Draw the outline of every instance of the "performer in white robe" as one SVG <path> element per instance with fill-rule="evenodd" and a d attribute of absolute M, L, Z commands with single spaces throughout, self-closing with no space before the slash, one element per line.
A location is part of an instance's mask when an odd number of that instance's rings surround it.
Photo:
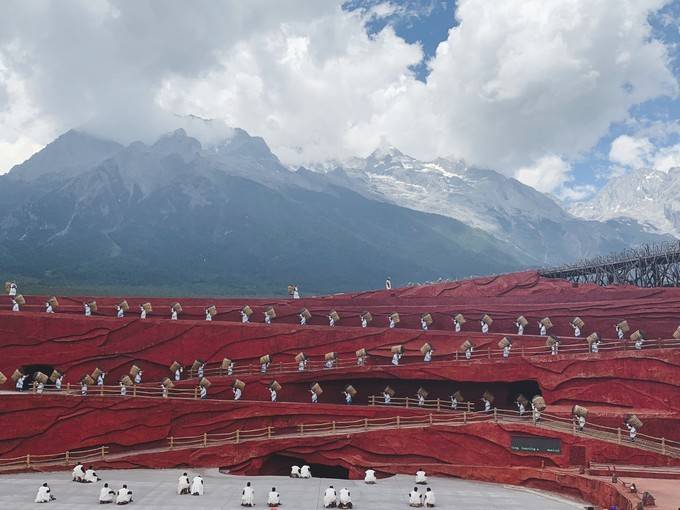
<path fill-rule="evenodd" d="M 330 327 L 334 327 L 335 325 L 335 319 L 331 316 L 329 315 L 328 317 L 329 321 L 329 325 Z"/>
<path fill-rule="evenodd" d="M 171 320 L 178 320 L 178 311 L 173 308 L 171 308 Z"/>
<path fill-rule="evenodd" d="M 427 484 L 427 477 L 425 471 L 421 468 L 416 472 L 415 481 L 416 484 L 425 485 Z"/>
<path fill-rule="evenodd" d="M 88 395 L 88 387 L 87 383 L 83 382 L 81 382 L 81 397 L 87 397 Z"/>
<path fill-rule="evenodd" d="M 352 395 L 349 393 L 345 391 L 343 391 L 345 401 L 346 405 L 351 405 L 352 403 Z"/>
<path fill-rule="evenodd" d="M 84 303 L 84 316 L 89 317 L 90 317 L 92 313 L 90 305 L 88 303 Z"/>
<path fill-rule="evenodd" d="M 422 498 L 420 493 L 419 492 L 417 487 L 414 487 L 412 491 L 409 494 L 409 506 L 412 507 L 422 507 Z"/>
<path fill-rule="evenodd" d="M 417 396 L 418 402 L 418 406 L 423 407 L 425 404 L 425 396 L 419 393 L 415 396 Z"/>
<path fill-rule="evenodd" d="M 624 331 L 617 325 L 616 324 L 615 328 L 617 335 L 617 336 L 619 340 L 623 340 L 624 338 Z"/>
<path fill-rule="evenodd" d="M 43 382 L 39 382 L 36 387 L 36 391 L 38 394 L 42 394 L 44 391 L 44 387 L 45 387 Z"/>
<path fill-rule="evenodd" d="M 425 353 L 424 358 L 424 362 L 427 363 L 431 362 L 432 361 L 433 349 L 431 349 Z"/>
<path fill-rule="evenodd" d="M 532 406 L 532 417 L 534 424 L 538 422 L 540 420 L 541 414 L 540 410 L 536 408 L 532 401 L 531 408 Z"/>
<path fill-rule="evenodd" d="M 383 392 L 384 402 L 384 404 L 390 404 L 391 402 L 391 396 L 389 393 Z"/>
<path fill-rule="evenodd" d="M 457 399 L 452 395 L 450 396 L 451 404 L 451 409 L 456 410 L 458 406 L 459 403 Z"/>
<path fill-rule="evenodd" d="M 366 358 L 366 356 L 358 356 L 357 359 L 357 366 L 365 366 Z"/>
<path fill-rule="evenodd" d="M 332 485 L 325 490 L 323 498 L 323 504 L 324 508 L 333 508 L 337 507 L 337 494 L 335 490 Z"/>
<path fill-rule="evenodd" d="M 83 465 L 81 464 L 77 464 L 72 471 L 72 477 L 73 481 L 77 482 L 81 482 L 84 480 L 85 474 L 85 470 Z"/>
<path fill-rule="evenodd" d="M 634 442 L 636 438 L 637 433 L 637 429 L 633 426 L 627 423 L 625 423 L 626 426 L 629 432 L 629 438 L 631 442 Z"/>
<path fill-rule="evenodd" d="M 277 391 L 274 389 L 269 387 L 271 403 L 272 402 L 276 402 L 277 400 Z"/>
<path fill-rule="evenodd" d="M 143 306 L 140 306 L 140 319 L 146 319 L 147 317 L 147 313 Z"/>
<path fill-rule="evenodd" d="M 207 308 L 205 311 L 205 320 L 208 321 L 212 321 L 212 316 L 209 310 Z"/>
<path fill-rule="evenodd" d="M 551 346 L 551 355 L 557 355 L 559 352 L 559 341 L 556 340 Z"/>
<path fill-rule="evenodd" d="M 43 503 L 50 502 L 56 499 L 51 493 L 50 489 L 46 483 L 42 483 L 44 484 L 39 488 L 35 498 L 35 503 Z"/>
<path fill-rule="evenodd" d="M 10 285 L 9 292 L 9 296 L 12 298 L 16 297 L 17 293 L 17 287 L 16 283 L 12 282 Z"/>
<path fill-rule="evenodd" d="M 387 290 L 391 290 L 392 288 L 392 286 L 391 277 L 388 277 L 385 282 L 385 289 Z"/>
<path fill-rule="evenodd" d="M 200 379 L 204 377 L 205 363 L 201 363 L 197 369 L 197 377 Z"/>
<path fill-rule="evenodd" d="M 392 316 L 388 316 L 389 324 L 389 328 L 392 329 L 396 327 L 396 322 L 393 318 Z"/>
<path fill-rule="evenodd" d="M 503 347 L 503 354 L 502 352 L 503 358 L 509 358 L 510 353 L 511 349 L 511 344 Z"/>
<path fill-rule="evenodd" d="M 116 493 L 109 486 L 106 482 L 102 488 L 101 487 L 99 498 L 99 504 L 108 504 L 113 503 Z"/>
<path fill-rule="evenodd" d="M 18 391 L 23 391 L 25 382 L 28 376 L 24 375 L 17 379 L 17 380 L 15 384 L 15 389 Z"/>
<path fill-rule="evenodd" d="M 515 324 L 517 328 L 517 335 L 522 336 L 524 332 L 524 327 L 521 323 L 517 322 Z"/>
<path fill-rule="evenodd" d="M 366 328 L 368 325 L 368 321 L 366 317 L 362 316 L 361 317 L 361 326 L 362 328 Z"/>
<path fill-rule="evenodd" d="M 454 317 L 454 328 L 456 333 L 457 333 L 461 332 L 462 328 L 462 324 L 457 320 Z"/>
<path fill-rule="evenodd" d="M 516 403 L 518 407 L 518 410 L 519 416 L 524 416 L 522 415 L 526 412 L 526 408 L 525 405 L 521 402 L 517 401 Z"/>
<path fill-rule="evenodd" d="M 293 295 L 293 299 L 300 299 L 300 297 L 299 290 L 297 286 L 294 287 Z"/>
<path fill-rule="evenodd" d="M 586 418 L 583 416 L 580 416 L 576 417 L 576 424 L 579 431 L 583 431 L 586 424 Z"/>
<path fill-rule="evenodd" d="M 539 331 L 539 335 L 542 336 L 546 336 L 547 332 L 546 326 L 543 323 L 539 322 L 538 323 Z"/>
<path fill-rule="evenodd" d="M 294 466 L 291 466 L 291 470 L 290 477 L 293 478 L 300 478 L 300 467 L 296 465 L 292 465 Z"/>
<path fill-rule="evenodd" d="M 307 320 L 304 314 L 299 314 L 300 324 L 302 326 L 306 325 Z"/>
<path fill-rule="evenodd" d="M 484 411 L 486 412 L 490 412 L 491 410 L 491 402 L 488 400 L 484 398 L 480 399 L 482 400 L 484 407 Z"/>
<path fill-rule="evenodd" d="M 241 322 L 244 323 L 248 323 L 249 321 L 249 316 L 243 311 L 240 312 L 241 316 Z"/>
<path fill-rule="evenodd" d="M 342 488 L 339 493 L 338 502 L 338 508 L 343 509 L 349 509 L 353 508 L 350 491 L 346 488 Z"/>
<path fill-rule="evenodd" d="M 280 494 L 276 491 L 276 487 L 272 487 L 272 488 L 268 495 L 267 501 L 267 505 L 270 507 L 275 507 L 280 505 Z"/>
<path fill-rule="evenodd" d="M 230 375 L 234 375 L 233 374 L 234 367 L 235 365 L 233 361 L 229 363 L 227 370 L 227 375 L 232 376 Z"/>
<path fill-rule="evenodd" d="M 427 331 L 428 330 L 428 326 L 427 322 L 423 319 L 421 319 L 421 328 L 423 331 Z"/>
<path fill-rule="evenodd" d="M 116 312 L 117 318 L 123 318 L 124 316 L 124 311 L 122 307 L 118 306 L 116 306 Z"/>
<path fill-rule="evenodd" d="M 591 352 L 594 353 L 598 353 L 599 351 L 599 347 L 600 341 L 598 340 L 596 340 L 591 343 Z"/>
<path fill-rule="evenodd" d="M 376 484 L 377 480 L 374 469 L 368 469 L 365 471 L 365 475 L 364 482 L 367 484 Z"/>
<path fill-rule="evenodd" d="M 63 377 L 65 376 L 61 375 L 55 379 L 55 388 L 57 391 L 61 391 L 63 379 Z"/>
<path fill-rule="evenodd" d="M 471 347 L 465 350 L 465 358 L 469 360 L 471 358 L 473 351 L 473 347 Z"/>
<path fill-rule="evenodd" d="M 200 386 L 200 391 L 199 389 L 200 396 L 199 394 L 200 399 L 207 399 L 208 392 L 206 386 Z"/>
<path fill-rule="evenodd" d="M 162 384 L 161 383 L 162 394 L 162 398 L 168 398 L 169 390 L 169 388 Z"/>
<path fill-rule="evenodd" d="M 52 305 L 48 302 L 46 303 L 45 304 L 45 309 L 46 313 L 50 314 L 54 313 Z"/>
<path fill-rule="evenodd" d="M 486 322 L 482 321 L 481 322 L 481 331 L 483 334 L 487 334 L 489 330 L 489 326 Z"/>
<path fill-rule="evenodd" d="M 581 333 L 581 332 L 580 328 L 576 325 L 572 323 L 570 323 L 570 324 L 574 331 L 574 337 L 580 337 Z"/>
<path fill-rule="evenodd" d="M 84 482 L 89 483 L 94 483 L 100 481 L 100 479 L 97 475 L 93 468 L 93 466 L 90 466 L 85 472 L 84 478 Z"/>
<path fill-rule="evenodd" d="M 435 506 L 436 501 L 434 493 L 431 488 L 428 487 L 426 491 L 423 503 L 424 503 L 424 506 L 430 508 Z"/>
<path fill-rule="evenodd" d="M 636 340 L 634 344 L 634 348 L 637 350 L 641 350 L 645 339 L 641 338 L 637 340 Z"/>
<path fill-rule="evenodd" d="M 233 390 L 234 400 L 236 401 L 241 399 L 242 395 L 242 390 L 239 388 L 236 387 L 231 390 Z"/>
<path fill-rule="evenodd" d="M 270 325 L 271 325 L 272 321 L 271 316 L 265 313 L 265 319 L 264 317 L 265 324 Z"/>
<path fill-rule="evenodd" d="M 252 487 L 250 482 L 247 483 L 242 492 L 241 502 L 241 506 L 250 507 L 254 507 L 254 491 Z"/>
<path fill-rule="evenodd" d="M 318 396 L 316 392 L 310 390 L 311 396 L 311 403 L 314 404 L 318 403 Z"/>
<path fill-rule="evenodd" d="M 401 353 L 394 353 L 391 361 L 392 365 L 397 366 L 398 366 L 402 355 Z"/>
<path fill-rule="evenodd" d="M 302 372 L 303 371 L 306 369 L 307 363 L 307 359 L 305 358 L 298 362 L 298 371 Z"/>
<path fill-rule="evenodd" d="M 180 366 L 180 367 L 175 370 L 175 374 L 174 375 L 175 381 L 180 381 L 181 379 L 181 375 L 183 372 L 183 367 Z"/>
<path fill-rule="evenodd" d="M 202 478 L 199 474 L 193 478 L 190 490 L 191 495 L 198 496 L 202 496 L 204 491 L 204 483 Z"/>
<path fill-rule="evenodd" d="M 97 380 L 97 384 L 98 386 L 102 386 L 104 385 L 104 381 L 106 374 L 105 372 L 102 372 L 98 375 Z"/>
<path fill-rule="evenodd" d="M 261 373 L 265 374 L 266 373 L 267 373 L 268 368 L 270 364 L 271 363 L 262 363 L 261 366 Z"/>
<path fill-rule="evenodd" d="M 142 382 L 143 371 L 141 370 L 140 369 L 134 377 L 134 383 L 137 384 L 141 384 Z"/>
<path fill-rule="evenodd" d="M 122 396 L 126 396 L 127 392 L 127 387 L 122 381 L 119 383 L 120 387 L 120 395 Z"/>
<path fill-rule="evenodd" d="M 313 478 L 312 477 L 310 466 L 304 464 L 301 468 L 300 474 L 300 478 L 307 479 Z"/>
<path fill-rule="evenodd" d="M 20 307 L 18 302 L 14 299 L 12 299 L 12 311 L 14 312 L 18 312 L 20 311 Z"/>
<path fill-rule="evenodd" d="M 182 495 L 189 494 L 189 490 L 191 485 L 190 480 L 186 472 L 180 476 L 178 480 L 177 493 L 178 495 Z"/>
<path fill-rule="evenodd" d="M 127 485 L 124 484 L 117 494 L 116 499 L 116 505 L 125 505 L 133 501 L 132 496 L 132 491 L 127 488 Z"/>

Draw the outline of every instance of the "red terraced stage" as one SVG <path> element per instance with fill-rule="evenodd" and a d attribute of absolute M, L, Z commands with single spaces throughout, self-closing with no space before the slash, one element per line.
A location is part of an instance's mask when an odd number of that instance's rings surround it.
<path fill-rule="evenodd" d="M 48 382 L 45 394 L 34 394 L 28 384 L 25 392 L 4 397 L 0 419 L 0 467 L 18 469 L 22 458 L 43 455 L 60 455 L 81 449 L 106 448 L 98 463 L 120 467 L 216 466 L 247 474 L 279 472 L 288 457 L 346 469 L 350 477 L 360 476 L 362 467 L 374 466 L 384 473 L 411 472 L 413 464 L 424 463 L 430 471 L 530 485 L 577 493 L 594 502 L 604 494 L 620 494 L 620 508 L 631 508 L 635 501 L 614 485 L 603 492 L 584 480 L 560 486 L 558 475 L 540 482 L 526 471 L 542 467 L 577 471 L 592 462 L 674 467 L 680 464 L 680 341 L 673 336 L 680 323 L 680 289 L 581 286 L 524 273 L 401 289 L 298 299 L 128 298 L 130 310 L 125 318 L 115 318 L 114 306 L 124 298 L 61 297 L 53 315 L 42 311 L 47 296 L 27 296 L 21 312 L 0 311 L 0 371 L 9 377 L 17 368 L 25 373 L 60 371 L 65 373 L 62 392 L 56 393 Z M 515 401 L 520 392 L 530 399 L 540 393 L 547 403 L 546 421 L 535 426 L 529 416 L 517 421 Z M 224 449 L 209 443 L 213 435 L 269 429 L 269 436 L 254 436 L 245 444 Z M 544 438 L 559 445 L 559 452 L 512 449 L 512 442 L 522 437 Z M 198 379 L 188 368 L 196 359 L 206 362 L 205 374 L 211 383 L 207 400 L 194 399 Z M 80 398 L 80 379 L 98 367 L 106 372 L 106 391 L 90 386 L 88 398 Z M 365 419 L 366 429 L 336 435 L 336 429 L 314 434 L 314 425 Z M 144 370 L 143 382 L 121 398 L 116 384 L 135 364 Z M 555 326 L 548 332 L 560 340 L 560 354 L 553 356 L 538 332 L 537 321 L 548 316 Z M 589 408 L 587 431 L 575 434 L 568 417 L 574 403 Z M 159 381 L 172 375 L 168 366 L 176 360 L 188 369 L 163 399 Z M 644 423 L 635 444 L 630 444 L 622 420 L 634 413 Z M 448 409 L 450 395 L 459 389 L 474 408 L 454 412 Z M 205 443 L 189 448 L 169 448 L 168 438 L 205 437 Z M 495 396 L 496 415 L 480 413 L 480 398 L 487 390 Z M 341 391 L 349 383 L 359 390 L 352 406 L 343 406 Z M 236 376 L 246 384 L 241 402 L 233 402 L 231 388 Z M 596 331 L 602 339 L 598 353 L 590 353 L 585 337 Z M 395 389 L 395 405 L 379 406 L 386 384 Z M 309 387 L 316 381 L 324 388 L 318 405 L 311 405 Z M 569 321 L 578 315 L 584 322 L 582 338 L 574 338 Z M 391 346 L 402 345 L 406 351 L 398 366 L 391 366 Z M 278 403 L 270 404 L 268 386 L 275 379 L 281 384 Z M 419 387 L 428 389 L 427 406 L 418 409 L 414 397 Z M 616 339 L 614 325 L 625 319 L 630 327 L 624 340 Z M 82 302 L 97 299 L 98 313 L 84 318 Z M 493 318 L 489 334 L 481 335 L 479 319 L 485 312 Z M 516 336 L 515 319 L 521 314 L 529 320 L 524 336 Z M 452 317 L 460 312 L 468 319 L 460 333 L 453 332 Z M 510 355 L 506 360 L 497 344 L 505 336 L 513 342 Z M 294 357 L 302 351 L 310 358 L 305 371 L 299 373 Z M 273 305 L 277 313 L 272 325 L 263 324 L 263 309 Z M 643 330 L 645 341 L 640 351 L 628 337 L 636 330 Z M 252 323 L 240 324 L 240 312 L 246 304 L 253 308 Z M 459 348 L 466 339 L 474 344 L 473 358 L 466 360 Z M 434 350 L 433 361 L 425 364 L 420 348 L 427 341 Z M 306 326 L 297 325 L 299 310 L 306 307 L 313 316 Z M 135 312 L 146 301 L 155 309 L 144 321 Z M 375 318 L 368 328 L 360 328 L 359 315 L 368 310 Z M 177 321 L 169 320 L 171 303 L 180 302 L 183 310 Z M 266 374 L 260 373 L 259 358 L 268 353 L 273 360 Z M 387 328 L 387 314 L 398 311 L 401 320 L 395 329 Z M 434 320 L 428 331 L 420 330 L 420 316 L 429 312 Z M 324 353 L 338 353 L 334 368 L 323 368 Z M 356 366 L 356 349 L 368 350 L 366 366 Z M 341 318 L 336 327 L 328 326 L 329 310 L 336 310 Z M 224 357 L 235 362 L 232 376 L 220 367 Z M 212 322 L 202 320 L 209 305 L 218 308 Z M 396 418 L 416 423 L 417 427 L 396 427 Z M 405 397 L 414 398 L 409 409 L 398 403 Z M 10 378 L 1 388 L 12 392 L 14 384 Z M 44 470 L 58 466 L 45 462 Z"/>

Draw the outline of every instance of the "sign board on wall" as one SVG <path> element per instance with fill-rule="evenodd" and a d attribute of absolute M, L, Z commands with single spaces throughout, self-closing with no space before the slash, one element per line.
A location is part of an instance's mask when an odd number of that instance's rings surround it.
<path fill-rule="evenodd" d="M 532 452 L 544 452 L 557 454 L 561 453 L 561 439 L 533 436 L 511 436 L 511 448 L 513 451 Z"/>

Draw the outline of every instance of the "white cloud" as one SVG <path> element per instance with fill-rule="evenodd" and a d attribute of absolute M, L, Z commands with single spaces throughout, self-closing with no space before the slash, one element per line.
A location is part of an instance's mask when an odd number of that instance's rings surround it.
<path fill-rule="evenodd" d="M 610 161 L 622 167 L 624 171 L 627 169 L 650 168 L 666 172 L 675 167 L 680 167 L 680 143 L 662 146 L 652 143 L 648 137 L 640 137 L 625 135 L 618 137 L 613 141 L 609 155 Z"/>
<path fill-rule="evenodd" d="M 631 106 L 660 95 L 677 93 L 677 83 L 670 70 L 665 46 L 651 38 L 647 16 L 665 3 L 661 0 L 498 0 L 459 0 L 456 15 L 459 23 L 428 64 L 432 70 L 425 84 L 417 80 L 409 68 L 423 60 L 422 49 L 399 38 L 389 26 L 369 38 L 364 27 L 369 17 L 389 17 L 402 8 L 395 2 L 374 2 L 371 9 L 349 13 L 341 10 L 341 1 L 169 1 L 66 0 L 59 2 L 0 2 L 0 59 L 24 87 L 35 118 L 50 129 L 26 122 L 7 135 L 7 119 L 0 118 L 0 143 L 18 144 L 17 130 L 34 145 L 44 144 L 60 132 L 80 125 L 122 141 L 153 136 L 172 127 L 174 113 L 219 118 L 264 137 L 283 161 L 292 163 L 369 153 L 384 138 L 408 153 L 424 158 L 453 154 L 471 163 L 495 168 L 554 193 L 570 182 L 570 161 L 579 157 L 606 134 L 611 123 L 626 120 Z M 9 98 L 13 109 L 17 98 Z"/>

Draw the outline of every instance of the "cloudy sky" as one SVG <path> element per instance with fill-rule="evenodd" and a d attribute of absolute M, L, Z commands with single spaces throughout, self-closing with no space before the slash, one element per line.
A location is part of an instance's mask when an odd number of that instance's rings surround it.
<path fill-rule="evenodd" d="M 0 173 L 5 172 L 69 128 L 78 128 L 123 142 L 151 139 L 178 126 L 178 116 L 191 115 L 217 119 L 264 137 L 281 160 L 292 165 L 365 154 L 387 142 L 416 157 L 452 156 L 514 176 L 538 189 L 568 199 L 583 198 L 610 177 L 643 165 L 665 170 L 680 163 L 680 0 L 336 0 L 132 0 L 5 0 L 0 3 Z"/>

